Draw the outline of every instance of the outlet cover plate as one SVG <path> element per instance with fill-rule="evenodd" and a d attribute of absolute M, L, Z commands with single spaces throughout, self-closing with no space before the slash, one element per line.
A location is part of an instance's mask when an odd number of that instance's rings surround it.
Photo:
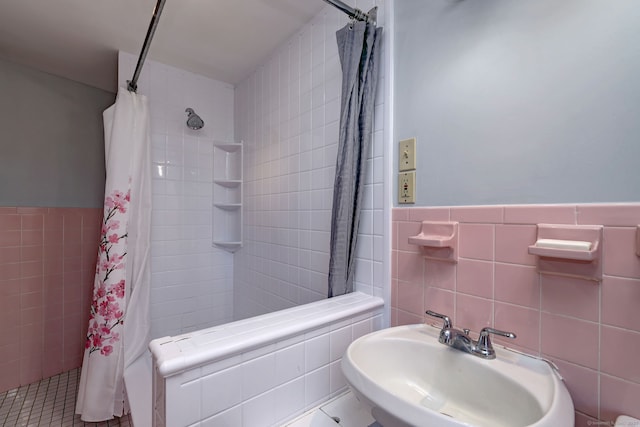
<path fill-rule="evenodd" d="M 416 171 L 411 171 L 409 172 L 400 172 L 398 175 L 398 204 L 411 204 L 415 203 L 416 179 Z"/>

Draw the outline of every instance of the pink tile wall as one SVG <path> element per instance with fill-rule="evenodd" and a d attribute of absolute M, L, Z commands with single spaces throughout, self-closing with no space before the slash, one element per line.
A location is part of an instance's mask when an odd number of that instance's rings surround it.
<path fill-rule="evenodd" d="M 429 309 L 450 315 L 458 328 L 468 327 L 477 333 L 484 325 L 514 331 L 519 337 L 508 346 L 553 360 L 560 368 L 573 399 L 576 412 L 576 425 L 588 425 L 595 420 L 612 421 L 621 413 L 640 418 L 640 366 L 637 362 L 640 346 L 640 260 L 636 253 L 636 228 L 640 221 L 640 204 L 591 204 L 587 205 L 555 205 L 430 208 L 394 208 L 392 218 L 392 324 L 397 325 L 427 321 L 436 324 L 431 318 L 425 319 L 424 312 Z M 585 280 L 538 274 L 535 257 L 528 254 L 527 248 L 536 241 L 536 223 L 604 225 L 603 257 L 602 261 L 604 276 L 600 283 Z M 416 246 L 407 244 L 407 237 L 418 232 L 421 220 L 450 220 L 459 222 L 459 260 L 456 264 L 422 259 Z"/>
<path fill-rule="evenodd" d="M 0 392 L 81 366 L 84 340 L 90 307 L 102 209 L 82 208 L 42 208 L 0 207 L 0 325 Z"/>

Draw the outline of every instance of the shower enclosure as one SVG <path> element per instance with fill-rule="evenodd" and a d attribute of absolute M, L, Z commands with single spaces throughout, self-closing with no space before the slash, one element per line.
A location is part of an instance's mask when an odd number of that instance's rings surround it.
<path fill-rule="evenodd" d="M 128 84 L 149 97 L 151 117 L 151 143 L 153 215 L 151 236 L 152 270 L 150 310 L 152 338 L 178 335 L 237 320 L 326 298 L 331 214 L 339 122 L 341 74 L 334 32 L 348 22 L 336 9 L 328 8 L 278 49 L 267 62 L 236 87 L 149 60 L 141 73 L 139 60 L 134 74 L 141 77 Z M 213 160 L 215 147 L 243 141 L 243 249 L 233 254 L 212 244 L 212 195 L 216 164 Z M 382 127 L 380 123 L 376 128 L 378 146 L 373 148 L 365 184 L 363 218 L 360 229 L 362 245 L 355 257 L 356 272 L 355 289 L 370 295 L 382 295 L 382 277 L 383 211 L 382 200 L 374 195 L 382 193 Z M 121 52 L 119 56 L 119 83 L 123 86 L 134 69 L 137 57 Z M 196 130 L 184 124 L 185 105 L 198 114 L 207 125 Z M 382 103 L 375 107 L 381 117 Z"/>
<path fill-rule="evenodd" d="M 149 96 L 151 108 L 153 181 L 151 337 L 174 335 L 326 298 L 332 199 L 334 184 L 342 77 L 334 33 L 349 19 L 376 22 L 377 7 L 367 14 L 338 0 L 324 0 L 335 8 L 327 7 L 299 33 L 290 39 L 256 72 L 236 87 L 146 60 L 148 50 L 161 17 L 164 0 L 158 0 L 139 58 L 120 52 L 119 83 Z M 213 147 L 243 142 L 243 250 L 233 255 L 212 245 L 212 183 L 214 176 Z M 358 230 L 363 242 L 355 257 L 356 289 L 381 295 L 381 284 L 374 281 L 382 272 L 382 201 L 378 195 L 382 195 L 382 135 L 380 99 L 376 109 L 379 116 L 365 184 L 362 224 Z M 190 117 L 196 110 L 208 126 L 198 129 L 183 125 L 175 113 L 186 105 Z"/>

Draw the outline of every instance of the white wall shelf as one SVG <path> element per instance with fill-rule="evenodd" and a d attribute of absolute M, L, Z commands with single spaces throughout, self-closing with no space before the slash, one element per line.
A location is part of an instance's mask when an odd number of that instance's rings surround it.
<path fill-rule="evenodd" d="M 242 222 L 243 176 L 242 163 L 243 150 L 242 143 L 235 143 L 222 142 L 214 144 L 213 163 L 213 244 L 231 252 L 235 251 L 242 247 Z"/>

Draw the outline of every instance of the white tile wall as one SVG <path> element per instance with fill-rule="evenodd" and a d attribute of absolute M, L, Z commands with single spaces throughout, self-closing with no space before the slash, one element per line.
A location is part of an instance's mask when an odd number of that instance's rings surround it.
<path fill-rule="evenodd" d="M 236 87 L 235 98 L 236 137 L 245 142 L 244 247 L 236 255 L 234 266 L 234 318 L 239 319 L 325 298 L 327 293 L 331 211 L 339 126 L 341 71 L 334 33 L 348 22 L 348 17 L 328 5 L 324 10 L 273 54 L 247 79 Z M 380 59 L 381 79 L 376 100 L 374 134 L 368 167 L 356 265 L 355 289 L 371 295 L 382 296 L 383 282 L 383 225 L 384 58 Z M 384 25 L 384 0 L 354 1 L 354 6 L 365 10 L 378 5 L 378 25 Z"/>
<path fill-rule="evenodd" d="M 138 93 L 146 95 L 150 101 L 153 180 L 152 249 L 152 285 L 151 298 L 152 338 L 183 333 L 231 321 L 233 314 L 233 255 L 225 251 L 212 247 L 212 196 L 213 164 L 212 157 L 214 141 L 230 142 L 234 140 L 234 89 L 231 85 L 152 61 L 146 60 L 139 82 Z M 119 84 L 124 87 L 133 74 L 137 56 L 121 52 L 119 56 Z M 205 127 L 199 131 L 192 131 L 185 126 L 187 106 L 193 108 L 205 122 Z"/>
<path fill-rule="evenodd" d="M 365 334 L 381 328 L 382 324 L 381 306 L 374 311 L 330 324 L 241 354 L 240 361 L 236 355 L 231 367 L 224 361 L 195 368 L 166 378 L 166 414 L 156 414 L 156 423 L 162 425 L 165 419 L 167 426 L 217 426 L 226 425 L 256 427 L 281 425 L 324 402 L 346 391 L 347 384 L 340 368 L 340 362 L 345 349 L 355 339 Z M 315 357 L 318 350 L 325 353 L 323 357 Z M 323 344 L 316 346 L 314 342 Z"/>

